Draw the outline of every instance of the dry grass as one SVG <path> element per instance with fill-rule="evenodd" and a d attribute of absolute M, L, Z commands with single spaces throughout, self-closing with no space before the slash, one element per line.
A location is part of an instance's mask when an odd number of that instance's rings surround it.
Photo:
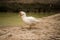
<path fill-rule="evenodd" d="M 0 40 L 60 40 L 60 17 L 59 19 L 60 15 L 60 14 L 55 14 L 57 15 L 48 16 L 50 17 L 39 18 L 40 22 L 40 23 L 33 27 L 32 29 L 22 28 L 22 25 L 21 27 L 15 26 L 17 27 L 7 27 L 0 29 Z"/>

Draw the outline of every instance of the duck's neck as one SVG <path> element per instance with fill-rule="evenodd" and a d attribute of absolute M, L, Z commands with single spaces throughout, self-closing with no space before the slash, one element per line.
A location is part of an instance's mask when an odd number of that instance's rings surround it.
<path fill-rule="evenodd" d="M 27 16 L 25 15 L 24 15 L 20 17 L 22 17 L 23 18 Z"/>

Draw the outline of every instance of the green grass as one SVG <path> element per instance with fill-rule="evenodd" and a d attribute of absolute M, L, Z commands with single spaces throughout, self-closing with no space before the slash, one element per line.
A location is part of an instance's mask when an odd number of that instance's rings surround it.
<path fill-rule="evenodd" d="M 10 13 L 2 12 L 4 13 L 0 12 L 0 26 L 3 25 L 1 26 L 6 26 L 10 25 L 11 26 L 22 25 L 23 23 L 21 19 L 21 18 L 18 13 Z M 48 14 L 49 13 L 42 14 L 44 13 L 28 13 L 27 16 L 33 16 L 38 18 L 47 16 L 52 15 L 52 13 Z"/>
<path fill-rule="evenodd" d="M 0 25 L 6 26 L 9 25 L 13 26 L 14 25 L 18 25 L 22 24 L 21 18 L 19 17 L 17 13 L 0 13 Z"/>

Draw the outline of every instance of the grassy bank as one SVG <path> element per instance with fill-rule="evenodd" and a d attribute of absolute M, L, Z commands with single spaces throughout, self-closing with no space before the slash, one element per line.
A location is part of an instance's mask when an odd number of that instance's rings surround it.
<path fill-rule="evenodd" d="M 23 24 L 22 20 L 21 19 L 21 18 L 18 13 L 12 13 L 6 12 L 8 13 L 4 12 L 0 12 L 0 27 L 1 25 L 4 26 L 10 25 L 12 26 L 16 25 L 14 26 L 19 25 Z M 37 18 L 39 18 L 51 15 L 54 13 L 27 13 L 27 16 L 33 16 Z"/>

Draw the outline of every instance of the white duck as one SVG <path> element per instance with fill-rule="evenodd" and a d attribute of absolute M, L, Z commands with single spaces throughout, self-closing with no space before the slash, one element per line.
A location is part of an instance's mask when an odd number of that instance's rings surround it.
<path fill-rule="evenodd" d="M 24 11 L 20 11 L 19 14 L 24 22 L 29 25 L 30 25 L 30 30 L 31 28 L 31 27 L 37 23 L 40 23 L 38 22 L 40 21 L 35 18 L 31 16 L 32 17 L 27 17 L 25 12 Z"/>

